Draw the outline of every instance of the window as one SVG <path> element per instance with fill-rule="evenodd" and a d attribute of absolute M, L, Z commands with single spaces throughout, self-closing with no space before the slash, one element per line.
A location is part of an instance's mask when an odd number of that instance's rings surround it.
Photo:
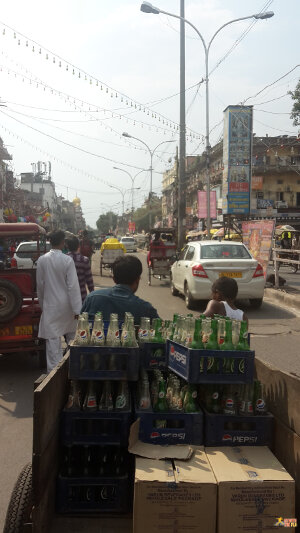
<path fill-rule="evenodd" d="M 194 246 L 189 246 L 188 250 L 185 257 L 185 260 L 187 260 L 191 261 L 194 257 L 195 253 L 195 249 Z"/>
<path fill-rule="evenodd" d="M 178 260 L 183 260 L 188 248 L 188 246 L 185 246 L 181 252 L 180 252 Z"/>
<path fill-rule="evenodd" d="M 37 243 L 33 241 L 34 242 L 28 243 L 20 244 L 16 253 L 17 257 L 22 258 L 32 258 L 37 252 Z M 46 249 L 47 253 L 49 251 L 51 247 L 50 243 L 46 243 Z M 43 252 L 44 249 L 42 244 L 40 244 L 40 253 L 44 253 Z"/>
<path fill-rule="evenodd" d="M 283 180 L 282 179 L 278 179 L 277 182 L 277 184 L 283 184 Z"/>
<path fill-rule="evenodd" d="M 282 192 L 277 192 L 276 195 L 277 201 L 284 201 L 284 193 Z"/>
<path fill-rule="evenodd" d="M 251 257 L 248 251 L 245 246 L 241 245 L 230 244 L 222 244 L 218 245 L 201 245 L 201 259 L 250 259 Z"/>

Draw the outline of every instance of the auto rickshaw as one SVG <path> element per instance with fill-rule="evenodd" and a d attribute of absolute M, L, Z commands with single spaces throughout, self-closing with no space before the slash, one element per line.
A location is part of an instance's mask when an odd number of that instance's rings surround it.
<path fill-rule="evenodd" d="M 0 277 L 0 326 L 1 354 L 21 352 L 29 352 L 38 355 L 41 368 L 46 367 L 45 341 L 38 338 L 38 331 L 41 312 L 37 297 L 36 286 L 36 262 L 39 256 L 46 252 L 46 230 L 36 223 L 0 223 L 1 262 Z M 29 240 L 36 241 L 38 246 L 32 258 L 32 268 L 17 269 L 10 260 L 10 244 Z"/>

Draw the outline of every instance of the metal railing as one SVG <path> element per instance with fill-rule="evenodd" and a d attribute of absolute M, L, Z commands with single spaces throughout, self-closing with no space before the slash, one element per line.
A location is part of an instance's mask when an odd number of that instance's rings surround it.
<path fill-rule="evenodd" d="M 283 263 L 289 265 L 297 265 L 298 269 L 300 269 L 300 250 L 290 249 L 274 248 L 272 249 L 273 255 L 274 266 L 275 276 L 275 288 L 279 288 L 279 269 L 280 263 Z M 290 254 L 299 257 L 296 259 L 290 259 L 287 257 L 279 257 L 286 254 L 288 255 Z"/>

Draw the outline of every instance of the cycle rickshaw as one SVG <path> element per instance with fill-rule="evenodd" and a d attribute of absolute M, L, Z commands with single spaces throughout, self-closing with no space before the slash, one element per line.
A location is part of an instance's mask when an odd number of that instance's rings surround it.
<path fill-rule="evenodd" d="M 170 277 L 171 266 L 175 260 L 176 252 L 175 233 L 175 229 L 171 228 L 156 228 L 150 231 L 157 235 L 158 239 L 150 241 L 147 260 L 148 264 L 148 284 L 151 285 L 151 277 L 159 279 Z"/>

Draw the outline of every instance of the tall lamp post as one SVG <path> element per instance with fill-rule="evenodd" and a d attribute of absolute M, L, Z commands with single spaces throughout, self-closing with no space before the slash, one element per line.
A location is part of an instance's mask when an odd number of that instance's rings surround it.
<path fill-rule="evenodd" d="M 163 141 L 160 143 L 152 150 L 150 148 L 144 141 L 131 135 L 126 132 L 123 132 L 123 136 L 127 138 L 131 138 L 136 140 L 140 142 L 145 146 L 149 152 L 150 156 L 150 186 L 149 207 L 149 229 L 151 229 L 152 223 L 152 211 L 151 213 L 152 205 L 152 187 L 153 167 L 153 157 L 155 152 L 158 147 L 165 143 L 168 143 L 175 142 L 175 140 L 169 140 Z"/>
<path fill-rule="evenodd" d="M 217 34 L 225 27 L 232 23 L 252 18 L 259 19 L 266 19 L 270 18 L 275 14 L 271 11 L 269 11 L 235 19 L 232 20 L 222 25 L 214 34 L 207 45 L 202 35 L 196 27 L 188 20 L 180 16 L 162 10 L 152 5 L 151 3 L 144 1 L 141 5 L 141 11 L 146 13 L 159 14 L 161 13 L 178 19 L 183 21 L 194 29 L 202 41 L 205 53 L 205 73 L 206 95 L 206 147 L 205 151 L 206 157 L 206 178 L 207 200 L 207 224 L 206 222 L 208 237 L 210 237 L 211 222 L 210 217 L 210 157 L 209 124 L 209 85 L 208 60 L 210 47 Z"/>
<path fill-rule="evenodd" d="M 134 188 L 136 190 L 140 189 L 140 187 L 127 189 L 122 189 L 114 185 L 109 185 L 109 187 L 117 190 L 121 193 L 122 197 L 122 212 L 123 230 L 125 234 L 124 221 L 124 216 L 125 210 L 124 206 L 125 200 L 124 200 L 126 192 L 131 191 L 133 192 Z"/>
<path fill-rule="evenodd" d="M 130 177 L 132 184 L 132 189 L 131 187 L 132 195 L 132 206 L 131 208 L 132 214 L 133 216 L 134 206 L 134 182 L 137 176 L 143 172 L 145 172 L 149 169 L 143 169 L 133 176 L 127 170 L 119 168 L 120 167 L 113 167 L 114 170 L 118 170 L 124 172 Z"/>

